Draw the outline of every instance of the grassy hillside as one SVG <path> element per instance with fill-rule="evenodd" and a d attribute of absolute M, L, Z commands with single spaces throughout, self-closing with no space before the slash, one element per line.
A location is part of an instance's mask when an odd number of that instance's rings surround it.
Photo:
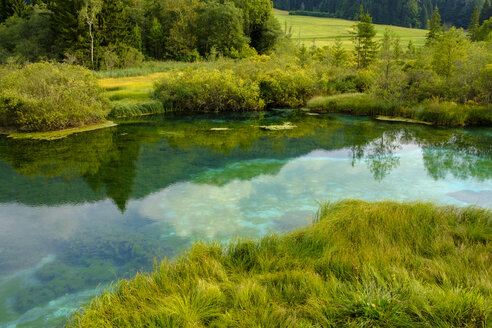
<path fill-rule="evenodd" d="M 274 9 L 275 16 L 284 28 L 287 22 L 288 29 L 292 26 L 292 38 L 297 41 L 299 38 L 299 31 L 301 41 L 308 47 L 313 45 L 313 39 L 316 46 L 320 46 L 331 45 L 337 37 L 341 38 L 344 45 L 347 49 L 353 47 L 350 32 L 355 22 L 342 19 L 313 17 L 305 16 L 291 16 L 285 11 Z M 423 45 L 425 41 L 426 30 L 408 28 L 376 24 L 377 38 L 380 39 L 387 27 L 391 28 L 401 39 L 402 45 L 406 46 L 409 40 L 413 41 L 415 45 Z"/>
<path fill-rule="evenodd" d="M 164 262 L 151 274 L 139 274 L 132 281 L 121 280 L 112 290 L 93 300 L 91 304 L 73 317 L 69 327 L 489 327 L 492 323 L 492 215 L 490 211 L 474 208 L 441 207 L 423 203 L 401 204 L 393 202 L 370 203 L 349 200 L 322 206 L 315 224 L 283 236 L 269 236 L 259 241 L 238 241 L 226 246 L 198 243 L 184 256 L 173 262 Z"/>

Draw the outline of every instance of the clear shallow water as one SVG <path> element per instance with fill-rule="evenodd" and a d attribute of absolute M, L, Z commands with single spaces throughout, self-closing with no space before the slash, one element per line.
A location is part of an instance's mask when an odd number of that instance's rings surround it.
<path fill-rule="evenodd" d="M 0 136 L 0 327 L 62 327 L 67 315 L 117 278 L 130 276 L 140 270 L 151 270 L 155 258 L 174 257 L 197 239 L 229 240 L 237 236 L 258 237 L 266 233 L 283 231 L 307 224 L 321 202 L 350 198 L 370 200 L 429 201 L 460 206 L 474 204 L 492 208 L 492 129 L 444 129 L 417 125 L 379 122 L 366 118 L 326 115 L 312 116 L 286 111 L 274 113 L 181 116 L 171 115 L 124 122 L 115 128 L 76 135 L 62 140 L 48 142 L 12 140 Z M 288 121 L 297 126 L 294 130 L 266 131 L 258 127 L 267 124 L 281 124 Z M 226 127 L 232 130 L 214 132 L 209 129 Z"/>

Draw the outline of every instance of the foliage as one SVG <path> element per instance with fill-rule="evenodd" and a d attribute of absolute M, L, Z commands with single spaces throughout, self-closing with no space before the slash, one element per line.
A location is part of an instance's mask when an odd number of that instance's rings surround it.
<path fill-rule="evenodd" d="M 280 28 L 272 14 L 272 3 L 267 0 L 243 1 L 218 1 L 204 2 L 197 0 L 178 0 L 171 2 L 164 0 L 147 1 L 99 0 L 64 0 L 27 2 L 20 0 L 0 0 L 0 63 L 6 62 L 11 56 L 21 63 L 26 60 L 33 61 L 52 59 L 97 69 L 127 68 L 138 64 L 146 57 L 159 60 L 172 59 L 192 62 L 208 56 L 212 49 L 221 55 L 236 58 L 247 57 L 258 53 L 270 53 L 281 34 Z"/>
<path fill-rule="evenodd" d="M 268 72 L 259 78 L 259 84 L 261 97 L 265 102 L 267 106 L 277 108 L 295 108 L 304 105 L 309 98 L 315 93 L 315 82 L 312 75 L 307 72 L 306 71 L 296 67 L 292 67 L 288 70 L 284 70 L 278 69 Z"/>
<path fill-rule="evenodd" d="M 307 103 L 306 107 L 317 112 L 336 112 L 347 113 L 357 115 L 368 115 L 372 116 L 379 115 L 394 117 L 400 117 L 418 120 L 433 123 L 437 125 L 452 126 L 481 125 L 488 126 L 492 124 L 492 112 L 489 108 L 475 104 L 467 104 L 459 105 L 453 102 L 445 101 L 440 101 L 436 99 L 426 101 L 416 104 L 404 104 L 400 105 L 377 97 L 365 94 L 345 94 L 341 95 L 314 98 Z"/>
<path fill-rule="evenodd" d="M 436 5 L 432 15 L 428 23 L 429 33 L 428 31 L 427 38 L 427 42 L 428 44 L 432 42 L 438 38 L 441 32 L 442 27 L 441 24 L 441 18 L 437 5 Z"/>
<path fill-rule="evenodd" d="M 222 4 L 213 1 L 204 5 L 201 13 L 197 20 L 199 52 L 206 57 L 210 55 L 212 49 L 221 54 L 228 56 L 235 56 L 234 52 L 241 51 L 248 46 L 248 40 L 243 32 L 243 26 L 242 11 L 229 2 Z"/>
<path fill-rule="evenodd" d="M 253 326 L 276 327 L 340 326 L 347 327 L 390 326 L 406 327 L 453 326 L 484 327 L 491 323 L 492 266 L 488 258 L 491 251 L 492 228 L 490 211 L 476 208 L 439 207 L 426 203 L 401 204 L 392 202 L 372 203 L 349 200 L 322 205 L 315 223 L 311 226 L 282 236 L 272 235 L 259 241 L 239 240 L 225 247 L 215 244 L 198 243 L 185 255 L 173 262 L 163 261 L 152 274 L 138 274 L 133 280 L 122 280 L 110 291 L 94 299 L 91 304 L 76 314 L 67 327 L 154 327 Z"/>
<path fill-rule="evenodd" d="M 368 12 L 364 13 L 362 5 L 361 6 L 359 16 L 359 21 L 354 27 L 353 35 L 354 51 L 356 59 L 357 65 L 357 69 L 362 68 L 366 68 L 374 59 L 377 53 L 377 45 L 373 40 L 376 34 L 374 26 L 372 23 L 372 18 Z"/>
<path fill-rule="evenodd" d="M 96 80 L 89 71 L 80 67 L 63 64 L 38 63 L 29 65 L 21 69 L 11 71 L 4 76 L 0 77 L 0 123 L 4 126 L 11 126 L 24 131 L 42 131 L 60 129 L 94 123 L 103 120 L 108 113 L 109 107 L 106 99 Z"/>
<path fill-rule="evenodd" d="M 469 32 L 469 36 L 472 41 L 478 41 L 478 31 L 480 27 L 479 18 L 479 10 L 476 6 L 471 17 L 471 19 L 470 23 L 468 27 Z"/>
<path fill-rule="evenodd" d="M 243 79 L 229 70 L 224 71 L 199 69 L 192 71 L 186 71 L 179 75 L 173 76 L 162 80 L 157 83 L 155 89 L 155 97 L 161 101 L 166 109 L 176 109 L 192 111 L 255 110 L 264 108 L 264 103 L 260 96 L 260 90 L 257 83 Z"/>
<path fill-rule="evenodd" d="M 19 62 L 30 61 L 38 61 L 53 56 L 50 47 L 54 40 L 54 36 L 51 28 L 51 24 L 49 16 L 50 12 L 44 7 L 35 6 L 30 10 L 28 15 L 24 18 L 13 16 L 9 18 L 2 24 L 0 24 L 0 64 L 6 62 L 10 59 L 14 58 L 14 60 Z"/>

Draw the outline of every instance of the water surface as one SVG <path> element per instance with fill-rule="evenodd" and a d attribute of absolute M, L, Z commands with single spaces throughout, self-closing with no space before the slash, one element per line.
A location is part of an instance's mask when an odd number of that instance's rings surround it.
<path fill-rule="evenodd" d="M 332 115 L 311 116 L 287 110 L 283 111 L 240 114 L 205 114 L 190 116 L 173 114 L 119 122 L 117 127 L 75 135 L 56 141 L 13 140 L 0 136 L 0 327 L 47 327 L 62 326 L 68 315 L 115 279 L 129 277 L 140 270 L 152 270 L 154 259 L 173 258 L 196 240 L 217 240 L 225 242 L 235 237 L 258 237 L 268 233 L 285 231 L 308 224 L 320 202 L 352 198 L 368 200 L 429 201 L 460 206 L 477 205 L 492 208 L 492 128 L 446 129 L 420 125 L 380 122 L 368 118 Z M 266 131 L 259 126 L 291 122 L 297 128 L 281 131 Z M 219 132 L 210 129 L 228 128 Z"/>

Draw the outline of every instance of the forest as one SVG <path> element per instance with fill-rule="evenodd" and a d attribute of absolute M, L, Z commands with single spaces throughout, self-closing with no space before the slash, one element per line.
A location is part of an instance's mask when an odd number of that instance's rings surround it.
<path fill-rule="evenodd" d="M 238 0 L 231 2 L 188 0 L 165 1 L 161 0 L 130 1 L 112 0 L 80 0 L 34 1 L 30 3 L 20 0 L 1 0 L 0 5 L 0 63 L 12 62 L 17 63 L 52 60 L 81 65 L 94 69 L 109 69 L 139 65 L 144 59 L 193 61 L 218 54 L 234 58 L 242 58 L 270 51 L 281 32 L 278 24 L 272 14 L 272 3 L 268 0 Z"/>
<path fill-rule="evenodd" d="M 293 14 L 298 14 L 342 18 L 354 20 L 359 7 L 362 5 L 369 10 L 374 19 L 375 23 L 426 29 L 435 6 L 437 5 L 441 14 L 445 25 L 467 28 L 470 22 L 469 18 L 477 7 L 481 12 L 481 21 L 488 19 L 492 14 L 492 10 L 489 0 L 273 0 L 275 8 L 292 11 Z"/>
<path fill-rule="evenodd" d="M 492 89 L 492 18 L 482 21 L 477 7 L 471 16 L 468 30 L 446 27 L 436 5 L 428 22 L 429 27 L 424 46 L 416 46 L 411 40 L 406 44 L 387 26 L 381 39 L 375 40 L 376 30 L 371 13 L 361 6 L 350 32 L 353 49 L 345 49 L 339 39 L 330 46 L 310 47 L 295 43 L 286 25 L 281 31 L 268 0 L 258 0 L 239 3 L 202 2 L 193 0 L 162 1 L 127 3 L 117 0 L 83 0 L 79 12 L 65 2 L 11 6 L 15 13 L 0 25 L 1 54 L 5 65 L 0 66 L 0 125 L 10 131 L 49 131 L 73 128 L 104 122 L 108 118 L 161 113 L 167 111 L 254 111 L 276 108 L 302 108 L 318 112 L 343 112 L 360 115 L 397 117 L 448 126 L 492 125 L 492 115 L 490 108 Z M 122 88 L 120 77 L 141 76 L 129 89 Z"/>

